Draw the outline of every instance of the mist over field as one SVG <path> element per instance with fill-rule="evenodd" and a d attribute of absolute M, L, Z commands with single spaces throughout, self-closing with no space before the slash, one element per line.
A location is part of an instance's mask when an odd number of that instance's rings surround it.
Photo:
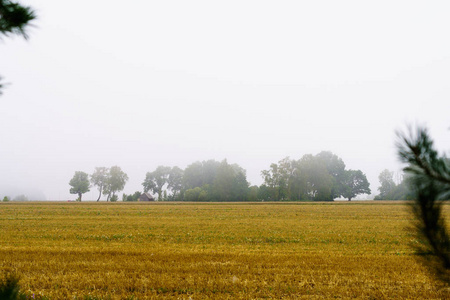
<path fill-rule="evenodd" d="M 146 174 L 161 165 L 184 168 L 195 162 L 212 159 L 240 165 L 245 171 L 250 185 L 261 185 L 264 181 L 261 172 L 286 157 L 297 160 L 308 154 L 330 151 L 342 159 L 347 169 L 360 170 L 366 174 L 373 195 L 378 194 L 378 176 L 383 170 L 400 171 L 395 148 L 395 131 L 409 124 L 427 124 L 438 149 L 443 152 L 450 150 L 449 128 L 450 94 L 450 44 L 448 37 L 450 5 L 447 1 L 379 1 L 375 3 L 356 1 L 281 1 L 229 1 L 223 4 L 206 1 L 167 1 L 161 2 L 135 1 L 125 4 L 112 1 L 67 1 L 38 0 L 20 2 L 34 7 L 38 16 L 29 32 L 29 41 L 19 37 L 3 38 L 0 42 L 0 75 L 7 84 L 0 98 L 0 197 L 25 195 L 31 200 L 73 200 L 77 196 L 69 193 L 69 182 L 77 170 L 92 174 L 96 167 L 119 166 L 130 177 L 122 192 L 129 194 L 142 190 Z M 99 192 L 93 187 L 82 199 L 96 200 Z"/>

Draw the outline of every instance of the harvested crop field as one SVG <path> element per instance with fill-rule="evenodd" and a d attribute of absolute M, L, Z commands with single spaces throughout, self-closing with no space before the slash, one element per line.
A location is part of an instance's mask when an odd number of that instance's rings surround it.
<path fill-rule="evenodd" d="M 425 267 L 419 263 L 413 249 L 420 242 L 410 228 L 414 219 L 405 202 L 296 203 L 195 203 L 0 203 L 0 267 L 2 271 L 13 271 L 20 274 L 21 290 L 31 296 L 48 299 L 151 299 L 155 298 L 204 299 L 305 298 L 309 299 L 340 298 L 382 299 L 387 298 L 444 299 L 450 297 L 450 290 L 430 275 Z M 450 216 L 450 206 L 446 205 L 446 214 Z"/>

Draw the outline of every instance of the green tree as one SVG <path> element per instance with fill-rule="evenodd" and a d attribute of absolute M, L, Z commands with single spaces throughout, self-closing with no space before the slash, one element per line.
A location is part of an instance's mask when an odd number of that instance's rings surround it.
<path fill-rule="evenodd" d="M 446 223 L 444 217 L 443 208 L 444 200 L 448 200 L 450 196 L 450 162 L 448 158 L 444 156 L 440 156 L 433 146 L 433 142 L 426 129 L 418 128 L 416 133 L 410 133 L 409 136 L 404 134 L 399 134 L 400 140 L 397 146 L 400 160 L 408 165 L 403 169 L 409 176 L 408 181 L 411 185 L 414 196 L 413 212 L 415 213 L 418 223 L 416 224 L 419 236 L 425 239 L 427 243 L 423 248 L 419 249 L 422 253 L 430 253 L 433 255 L 426 255 L 430 258 L 426 263 L 445 282 L 450 283 L 450 239 Z"/>
<path fill-rule="evenodd" d="M 116 195 L 116 192 L 119 192 L 123 190 L 128 180 L 128 177 L 126 173 L 122 171 L 122 169 L 118 166 L 114 166 L 109 169 L 108 177 L 106 183 L 103 188 L 104 188 L 104 194 L 107 194 L 107 201 L 110 201 L 112 197 Z"/>
<path fill-rule="evenodd" d="M 302 198 L 310 200 L 319 201 L 329 201 L 331 196 L 331 191 L 333 184 L 333 177 L 329 174 L 324 162 L 311 154 L 307 154 L 302 157 L 298 163 L 298 167 L 302 171 L 300 180 L 303 182 L 303 187 L 307 187 L 303 192 L 303 196 Z"/>
<path fill-rule="evenodd" d="M 122 196 L 122 201 L 125 202 L 135 202 L 139 200 L 139 198 L 142 194 L 141 192 L 137 191 L 135 193 L 131 195 L 126 195 L 125 192 Z"/>
<path fill-rule="evenodd" d="M 5 202 L 9 202 L 10 200 L 10 198 L 6 196 L 5 196 L 2 201 Z"/>
<path fill-rule="evenodd" d="M 379 198 L 383 200 L 385 200 L 386 199 L 388 194 L 392 191 L 395 186 L 395 183 L 393 179 L 393 172 L 390 171 L 386 169 L 379 174 L 378 179 L 379 177 L 380 186 L 378 189 L 380 192 Z"/>
<path fill-rule="evenodd" d="M 99 193 L 99 197 L 98 195 L 97 203 L 100 199 L 102 194 L 103 189 L 107 183 L 109 172 L 108 168 L 104 167 L 96 167 L 94 172 L 91 176 L 90 180 L 93 185 L 98 187 Z"/>
<path fill-rule="evenodd" d="M 183 189 L 186 190 L 191 189 L 197 187 L 202 187 L 205 185 L 212 185 L 217 175 L 221 163 L 217 161 L 213 160 L 206 161 L 197 161 L 186 167 L 184 171 L 183 180 Z"/>
<path fill-rule="evenodd" d="M 20 35 L 27 39 L 28 37 L 26 30 L 32 20 L 36 19 L 35 12 L 29 7 L 20 5 L 19 3 L 8 0 L 0 0 L 0 36 L 3 35 L 8 37 L 12 34 Z M 2 90 L 5 85 L 0 82 L 0 95 L 2 94 Z M 0 81 L 3 79 L 0 77 Z"/>
<path fill-rule="evenodd" d="M 158 166 L 156 170 L 152 172 L 147 172 L 146 177 L 143 183 L 142 184 L 144 188 L 144 192 L 148 192 L 150 189 L 153 193 L 158 194 L 158 201 L 162 201 L 163 190 L 164 186 L 168 183 L 168 181 L 170 174 L 171 169 L 170 167 L 162 166 Z"/>
<path fill-rule="evenodd" d="M 371 192 L 369 183 L 364 173 L 360 170 L 348 170 L 344 171 L 342 184 L 343 186 L 341 190 L 341 195 L 351 201 L 351 199 L 355 197 L 360 194 L 370 194 Z"/>
<path fill-rule="evenodd" d="M 69 185 L 71 186 L 70 191 L 71 194 L 76 194 L 78 195 L 78 199 L 80 202 L 82 198 L 82 194 L 89 192 L 90 183 L 89 180 L 89 176 L 87 173 L 80 171 L 76 171 L 72 179 L 70 180 Z"/>
<path fill-rule="evenodd" d="M 250 186 L 249 189 L 247 200 L 247 201 L 254 202 L 258 201 L 259 190 L 260 188 L 258 186 L 254 185 L 252 186 Z"/>
<path fill-rule="evenodd" d="M 187 166 L 185 170 L 184 169 L 183 182 L 183 188 L 186 192 L 188 189 L 192 189 L 196 187 L 200 187 L 203 186 L 204 182 L 203 177 L 203 164 L 199 161 L 197 161 Z"/>
<path fill-rule="evenodd" d="M 167 188 L 172 191 L 172 195 L 170 197 L 171 200 L 175 200 L 180 198 L 182 192 L 183 186 L 183 177 L 184 171 L 180 168 L 176 166 L 170 170 L 167 183 L 168 183 Z"/>
<path fill-rule="evenodd" d="M 342 189 L 345 188 L 343 182 L 345 179 L 346 174 L 345 173 L 345 164 L 341 158 L 329 151 L 323 151 L 315 156 L 324 163 L 326 167 L 328 172 L 333 178 L 333 184 L 331 189 L 330 200 L 334 200 L 336 198 L 340 197 L 342 193 Z"/>
<path fill-rule="evenodd" d="M 202 190 L 200 187 L 194 187 L 196 188 L 186 190 L 184 194 L 184 200 L 187 201 L 191 202 L 195 201 L 199 201 L 199 197 Z"/>
<path fill-rule="evenodd" d="M 285 158 L 279 161 L 278 164 L 274 163 L 270 164 L 270 169 L 261 171 L 261 174 L 264 180 L 264 185 L 270 189 L 273 198 L 272 200 L 280 201 L 281 200 L 286 200 L 289 198 L 290 190 L 291 176 L 293 172 L 292 164 L 293 164 L 289 157 L 285 157 Z"/>
<path fill-rule="evenodd" d="M 184 196 L 186 201 L 246 201 L 248 194 L 248 182 L 246 178 L 246 172 L 243 168 L 236 164 L 229 164 L 225 158 L 222 162 L 211 160 L 193 163 L 185 169 L 182 182 L 183 184 Z"/>

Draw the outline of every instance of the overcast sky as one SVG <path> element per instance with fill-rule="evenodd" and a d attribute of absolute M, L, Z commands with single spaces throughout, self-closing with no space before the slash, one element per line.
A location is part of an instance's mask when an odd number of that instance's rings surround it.
<path fill-rule="evenodd" d="M 450 1 L 203 1 L 74 1 L 36 0 L 19 2 L 31 5 L 38 15 L 27 42 L 19 37 L 0 40 L 0 74 L 9 85 L 0 98 L 0 196 L 19 190 L 26 194 L 39 189 L 48 200 L 75 199 L 77 195 L 70 195 L 68 183 L 75 171 L 93 172 L 96 166 L 120 166 L 130 178 L 124 192 L 129 193 L 140 190 L 146 173 L 161 165 L 185 167 L 196 160 L 225 159 L 246 169 L 248 180 L 253 184 L 262 184 L 260 172 L 286 156 L 296 159 L 328 149 L 343 159 L 348 169 L 360 169 L 368 176 L 373 193 L 377 193 L 379 173 L 384 169 L 399 170 L 395 149 L 395 130 L 417 123 L 427 125 L 440 152 L 450 150 Z M 96 199 L 97 191 L 93 187 L 84 199 Z"/>

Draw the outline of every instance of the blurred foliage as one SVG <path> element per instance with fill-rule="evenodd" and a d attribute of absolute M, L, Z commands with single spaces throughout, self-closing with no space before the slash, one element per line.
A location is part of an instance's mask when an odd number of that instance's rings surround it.
<path fill-rule="evenodd" d="M 415 201 L 412 207 L 418 221 L 416 225 L 417 231 L 419 235 L 427 240 L 428 243 L 418 248 L 419 252 L 424 254 L 425 262 L 443 281 L 450 283 L 450 240 L 443 212 L 443 206 L 445 201 L 449 199 L 450 193 L 450 160 L 445 156 L 440 156 L 433 146 L 433 142 L 425 128 L 419 128 L 414 132 L 410 131 L 409 135 L 399 134 L 400 138 L 398 145 L 398 152 L 400 160 L 408 165 L 403 170 L 409 174 L 408 181 L 411 187 Z"/>

